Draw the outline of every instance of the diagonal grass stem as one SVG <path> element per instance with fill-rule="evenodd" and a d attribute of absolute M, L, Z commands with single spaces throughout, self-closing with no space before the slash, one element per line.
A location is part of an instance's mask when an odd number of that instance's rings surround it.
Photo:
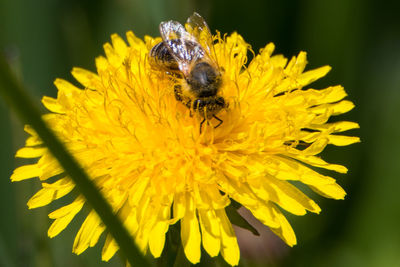
<path fill-rule="evenodd" d="M 78 188 L 87 201 L 97 213 L 107 228 L 118 244 L 122 254 L 132 266 L 150 266 L 150 265 L 136 246 L 131 236 L 117 216 L 113 213 L 112 208 L 96 187 L 84 170 L 80 166 L 76 160 L 68 153 L 63 143 L 58 140 L 55 135 L 46 125 L 42 119 L 39 110 L 34 104 L 23 88 L 16 79 L 5 59 L 4 56 L 0 55 L 0 94 L 11 108 L 18 116 L 20 120 L 24 123 L 30 124 L 53 155 L 75 183 Z"/>

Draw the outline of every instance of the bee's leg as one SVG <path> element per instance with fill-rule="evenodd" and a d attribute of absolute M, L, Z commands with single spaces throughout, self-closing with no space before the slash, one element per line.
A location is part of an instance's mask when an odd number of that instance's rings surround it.
<path fill-rule="evenodd" d="M 181 103 L 183 99 L 182 98 L 182 93 L 181 86 L 180 84 L 176 84 L 175 86 L 174 84 L 174 91 L 175 97 L 177 101 L 181 101 Z"/>
<path fill-rule="evenodd" d="M 205 118 L 201 121 L 200 126 L 200 135 L 202 132 L 202 127 L 204 123 L 206 120 Z"/>
<path fill-rule="evenodd" d="M 187 107 L 188 108 L 191 110 L 195 109 L 192 107 L 192 101 L 190 99 L 186 99 L 186 101 L 184 103 Z"/>
<path fill-rule="evenodd" d="M 214 127 L 215 128 L 219 127 L 223 122 L 223 120 L 222 120 L 216 116 L 214 114 L 213 116 L 214 118 L 219 121 L 219 124 Z"/>

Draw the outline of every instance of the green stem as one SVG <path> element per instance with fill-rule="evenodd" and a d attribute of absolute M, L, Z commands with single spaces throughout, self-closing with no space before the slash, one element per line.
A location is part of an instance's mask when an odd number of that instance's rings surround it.
<path fill-rule="evenodd" d="M 107 228 L 118 244 L 121 251 L 131 266 L 150 266 L 150 265 L 136 246 L 131 236 L 117 216 L 113 214 L 112 208 L 93 183 L 85 172 L 78 163 L 67 151 L 65 147 L 56 137 L 53 132 L 49 129 L 41 118 L 39 110 L 33 103 L 22 87 L 17 81 L 6 61 L 4 57 L 0 54 L 0 93 L 7 103 L 15 112 L 23 123 L 30 124 L 53 155 L 75 183 L 86 200 L 97 213 Z"/>

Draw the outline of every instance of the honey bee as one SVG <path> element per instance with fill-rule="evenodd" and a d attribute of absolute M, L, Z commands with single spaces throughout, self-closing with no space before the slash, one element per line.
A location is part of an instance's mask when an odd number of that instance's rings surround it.
<path fill-rule="evenodd" d="M 205 21 L 198 13 L 195 13 L 189 17 L 185 25 L 189 29 L 189 33 L 183 25 L 176 21 L 161 22 L 159 28 L 161 36 L 163 40 L 152 48 L 149 54 L 150 62 L 154 68 L 164 71 L 175 81 L 174 92 L 176 100 L 180 101 L 192 111 L 197 112 L 203 119 L 200 124 L 200 133 L 204 122 L 214 118 L 220 122 L 214 128 L 219 126 L 224 122 L 215 115 L 222 109 L 228 107 L 224 99 L 219 93 L 222 83 L 222 75 L 221 70 L 216 62 L 211 55 L 215 53 L 213 49 L 213 40 L 209 29 Z"/>

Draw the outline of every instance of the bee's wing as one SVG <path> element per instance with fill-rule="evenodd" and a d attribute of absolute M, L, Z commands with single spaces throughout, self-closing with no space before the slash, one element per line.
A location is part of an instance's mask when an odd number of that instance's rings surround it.
<path fill-rule="evenodd" d="M 186 24 L 185 25 L 188 31 L 194 36 L 198 43 L 200 43 L 204 49 L 208 57 L 217 65 L 216 58 L 216 53 L 215 53 L 213 37 L 207 24 L 205 20 L 198 13 L 194 12 L 187 20 Z"/>
<path fill-rule="evenodd" d="M 192 35 L 187 32 L 183 25 L 176 21 L 172 21 L 162 22 L 159 27 L 161 36 L 165 43 L 169 51 L 173 57 L 177 62 L 180 70 L 185 76 L 189 73 L 191 64 L 204 55 L 204 51 L 200 45 L 196 45 L 197 43 L 196 39 Z"/>

